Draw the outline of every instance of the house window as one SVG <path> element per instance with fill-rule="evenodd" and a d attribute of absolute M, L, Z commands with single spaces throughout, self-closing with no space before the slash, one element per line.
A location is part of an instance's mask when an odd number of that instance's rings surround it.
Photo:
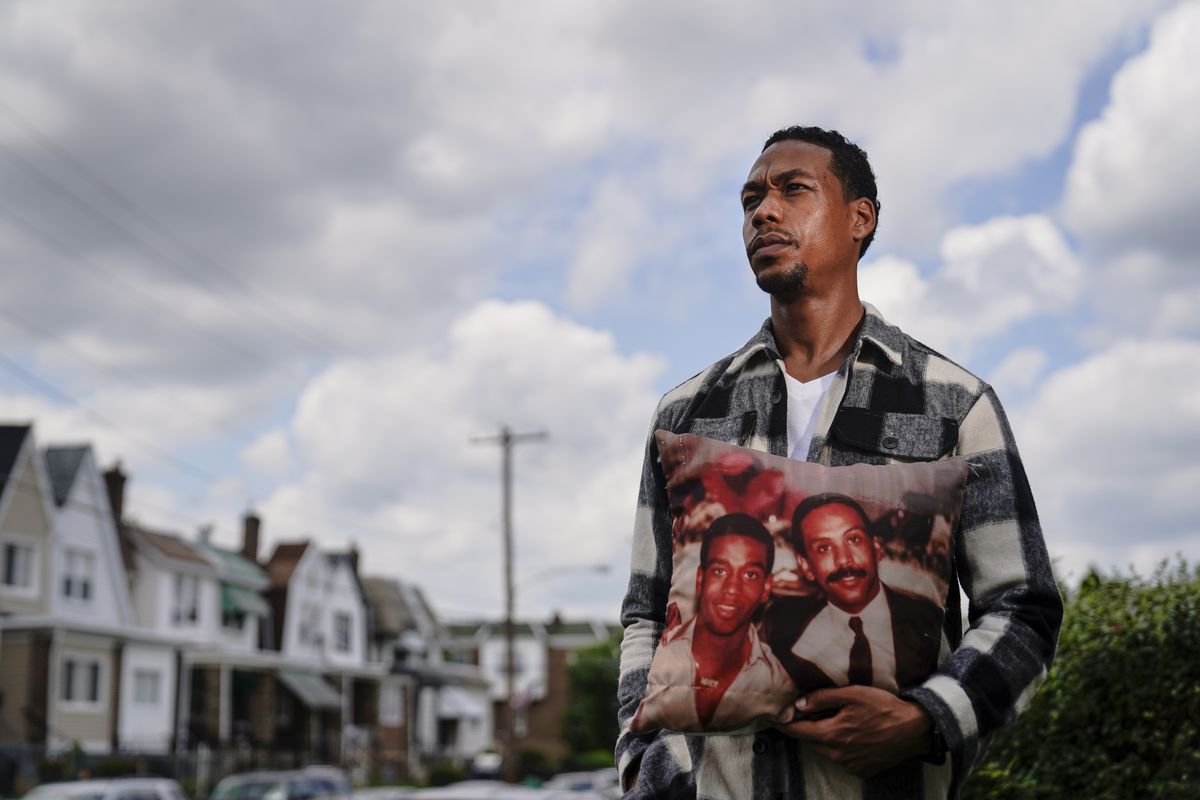
<path fill-rule="evenodd" d="M 175 574 L 173 621 L 177 624 L 188 624 L 195 623 L 198 618 L 198 608 L 199 580 L 195 575 Z"/>
<path fill-rule="evenodd" d="M 35 589 L 34 579 L 35 575 L 34 562 L 35 551 L 33 545 L 11 541 L 6 541 L 3 546 L 3 570 L 2 577 L 4 586 L 9 588 L 28 591 Z"/>
<path fill-rule="evenodd" d="M 74 657 L 63 658 L 60 697 L 64 703 L 83 705 L 95 705 L 100 703 L 101 667 L 98 660 Z"/>
<path fill-rule="evenodd" d="M 135 669 L 133 673 L 133 700 L 135 704 L 156 705 L 160 702 L 161 688 L 161 672 L 152 670 Z"/>
<path fill-rule="evenodd" d="M 64 597 L 86 602 L 92 600 L 95 569 L 95 555 L 89 552 L 75 549 L 67 549 L 65 555 L 65 562 L 62 583 L 62 593 Z"/>
<path fill-rule="evenodd" d="M 302 643 L 310 643 L 318 645 L 322 643 L 320 628 L 320 610 L 318 606 L 307 604 L 301 606 L 299 629 L 299 638 Z"/>
<path fill-rule="evenodd" d="M 336 650 L 340 652 L 349 652 L 351 648 L 351 619 L 349 614 L 343 613 L 336 613 L 334 616 L 334 641 Z"/>

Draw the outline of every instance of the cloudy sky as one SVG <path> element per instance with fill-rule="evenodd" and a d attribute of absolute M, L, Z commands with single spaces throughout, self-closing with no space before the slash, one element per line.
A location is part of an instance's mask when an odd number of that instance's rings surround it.
<path fill-rule="evenodd" d="M 793 122 L 838 128 L 867 148 L 880 180 L 882 227 L 860 274 L 861 293 L 890 319 L 993 382 L 1005 402 L 1035 488 L 1049 546 L 1068 582 L 1092 564 L 1148 570 L 1173 553 L 1200 560 L 1195 492 L 1200 483 L 1200 158 L 1200 2 L 1101 1 L 1088 4 L 894 2 L 863 12 L 844 3 L 524 2 L 186 3 L 15 0 L 0 8 L 0 411 L 9 420 L 34 420 L 41 444 L 91 441 L 105 466 L 119 458 L 131 478 L 129 506 L 139 520 L 186 533 L 211 522 L 219 540 L 234 543 L 246 507 L 262 512 L 267 543 L 309 536 L 333 548 L 358 543 L 368 571 L 421 582 L 445 617 L 495 612 L 500 606 L 499 450 L 470 442 L 505 423 L 551 436 L 516 451 L 518 609 L 615 618 L 629 563 L 630 529 L 643 439 L 657 396 L 749 338 L 767 312 L 741 251 L 738 188 L 767 134 Z"/>

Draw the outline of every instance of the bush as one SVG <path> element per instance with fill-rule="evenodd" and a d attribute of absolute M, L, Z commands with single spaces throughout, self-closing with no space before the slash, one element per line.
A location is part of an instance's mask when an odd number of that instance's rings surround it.
<path fill-rule="evenodd" d="M 451 762 L 440 762 L 435 764 L 430 768 L 429 775 L 429 785 L 435 787 L 444 786 L 461 781 L 466 780 L 468 776 L 465 770 L 461 767 Z"/>
<path fill-rule="evenodd" d="M 518 774 L 520 778 L 534 777 L 544 780 L 557 773 L 557 765 L 552 757 L 543 750 L 536 748 L 521 748 L 517 755 Z"/>
<path fill-rule="evenodd" d="M 1042 800 L 1065 797 L 1117 800 L 1134 797 L 1170 800 L 1196 797 L 1200 766 L 1200 570 L 1190 571 L 1185 562 L 1171 568 L 1165 563 L 1150 577 L 1089 574 L 1073 597 L 1069 597 L 1056 662 L 1047 681 L 1018 722 L 997 735 L 985 761 L 963 788 L 964 800 L 991 798 Z"/>
<path fill-rule="evenodd" d="M 602 750 L 594 750 L 582 753 L 572 753 L 565 757 L 562 764 L 562 771 L 592 771 L 615 766 L 614 753 L 610 748 Z"/>
<path fill-rule="evenodd" d="M 94 778 L 116 778 L 145 773 L 146 769 L 140 765 L 138 760 L 132 757 L 114 756 L 108 756 L 97 759 L 93 771 Z"/>

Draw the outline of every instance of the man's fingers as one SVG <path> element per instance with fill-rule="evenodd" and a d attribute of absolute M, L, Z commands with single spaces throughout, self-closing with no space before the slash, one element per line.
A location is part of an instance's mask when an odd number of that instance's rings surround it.
<path fill-rule="evenodd" d="M 833 689 L 818 689 L 798 699 L 796 703 L 797 712 L 805 715 L 839 708 L 849 702 L 846 689 L 841 688 Z"/>

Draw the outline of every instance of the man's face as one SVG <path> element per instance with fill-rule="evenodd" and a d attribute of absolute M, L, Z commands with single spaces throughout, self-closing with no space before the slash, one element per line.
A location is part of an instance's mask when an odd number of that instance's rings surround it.
<path fill-rule="evenodd" d="M 769 577 L 766 572 L 767 546 L 758 540 L 733 533 L 720 536 L 710 542 L 707 563 L 700 566 L 697 572 L 697 618 L 713 635 L 728 636 L 740 632 L 747 627 L 759 606 L 767 600 L 769 592 Z"/>
<path fill-rule="evenodd" d="M 832 503 L 814 509 L 801 520 L 800 533 L 803 543 L 805 572 L 808 578 L 820 586 L 829 601 L 848 613 L 858 614 L 879 592 L 879 584 L 877 563 L 881 554 L 879 545 L 866 529 L 866 522 L 855 509 L 838 503 Z"/>
<path fill-rule="evenodd" d="M 750 264 L 760 288 L 785 303 L 834 277 L 845 278 L 856 269 L 861 240 L 874 224 L 874 218 L 863 221 L 860 202 L 845 201 L 842 184 L 830 169 L 831 155 L 828 149 L 807 142 L 784 140 L 771 145 L 755 160 L 741 195 L 744 213 L 743 236 Z"/>

